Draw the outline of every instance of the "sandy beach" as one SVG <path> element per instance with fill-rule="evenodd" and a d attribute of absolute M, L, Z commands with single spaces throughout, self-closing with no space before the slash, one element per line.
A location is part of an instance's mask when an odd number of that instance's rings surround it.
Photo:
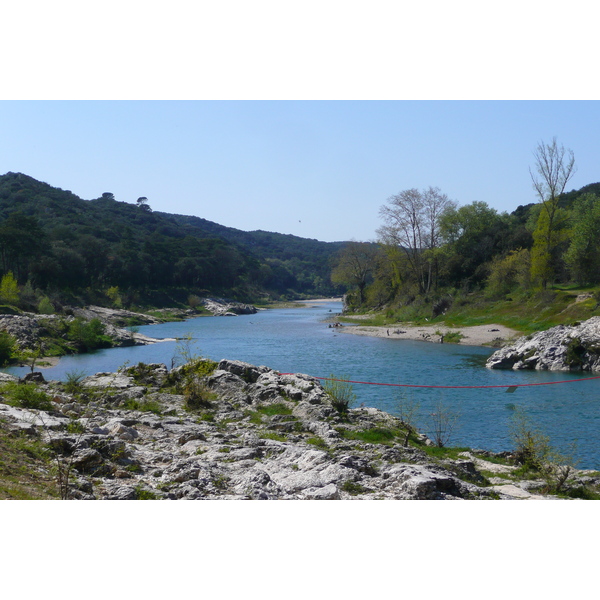
<path fill-rule="evenodd" d="M 463 336 L 458 343 L 463 345 L 484 346 L 502 346 L 509 340 L 520 336 L 520 333 L 504 326 L 495 324 L 467 327 L 451 328 L 439 324 L 428 326 L 419 325 L 417 326 L 403 323 L 383 327 L 352 325 L 344 324 L 340 328 L 336 327 L 337 332 L 376 337 L 386 337 L 390 339 L 401 339 L 442 343 L 442 337 L 451 332 L 458 332 Z"/>

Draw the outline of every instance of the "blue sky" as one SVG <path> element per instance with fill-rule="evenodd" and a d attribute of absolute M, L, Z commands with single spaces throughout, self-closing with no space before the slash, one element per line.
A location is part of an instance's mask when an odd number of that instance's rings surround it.
<path fill-rule="evenodd" d="M 3 73 L 0 89 L 0 174 L 19 171 L 90 200 L 109 190 L 121 201 L 132 202 L 144 195 L 155 210 L 195 215 L 238 229 L 277 231 L 326 241 L 375 239 L 379 209 L 389 196 L 409 188 L 437 187 L 461 204 L 483 200 L 501 212 L 535 201 L 529 174 L 536 145 L 553 137 L 574 151 L 578 170 L 568 187 L 575 188 L 600 180 L 600 91 L 596 82 L 596 21 L 589 13 L 589 2 L 572 0 L 568 10 L 556 10 L 536 0 L 507 0 L 500 5 L 465 0 L 412 3 L 373 0 L 368 4 L 338 0 L 197 2 L 172 0 L 167 8 L 138 0 L 106 0 L 101 5 L 62 0 L 49 3 L 27 0 L 4 7 L 5 28 L 0 39 Z"/>
<path fill-rule="evenodd" d="M 500 211 L 513 211 L 518 205 L 536 201 L 529 172 L 537 142 L 557 136 L 558 141 L 574 151 L 578 170 L 568 190 L 600 180 L 600 102 L 594 101 L 111 101 L 0 101 L 0 129 L 4 136 L 0 148 L 0 173 L 21 172 L 90 200 L 109 190 L 120 201 L 132 202 L 144 195 L 155 210 L 199 216 L 237 229 L 277 231 L 325 241 L 373 239 L 380 223 L 378 210 L 388 197 L 406 188 L 436 186 L 463 205 L 480 199 Z"/>

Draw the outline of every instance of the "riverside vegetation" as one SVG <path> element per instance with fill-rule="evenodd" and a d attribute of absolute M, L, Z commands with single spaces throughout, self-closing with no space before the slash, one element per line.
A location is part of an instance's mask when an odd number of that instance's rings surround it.
<path fill-rule="evenodd" d="M 577 470 L 570 460 L 552 455 L 549 440 L 522 419 L 515 423 L 515 451 L 498 453 L 446 446 L 448 430 L 445 420 L 437 420 L 438 443 L 416 430 L 413 407 L 404 402 L 398 418 L 374 408 L 351 407 L 352 399 L 344 381 L 330 382 L 326 388 L 306 374 L 287 375 L 238 361 L 223 360 L 218 363 L 192 356 L 185 348 L 178 358 L 191 360 L 169 370 L 164 364 L 125 365 L 117 372 L 85 377 L 72 373 L 66 382 L 45 382 L 39 372 L 20 380 L 4 374 L 0 392 L 0 494 L 1 498 L 141 499 L 473 499 L 600 498 L 600 472 Z"/>
<path fill-rule="evenodd" d="M 600 248 L 596 242 L 600 233 L 600 182 L 566 193 L 566 186 L 575 171 L 574 155 L 553 140 L 549 143 L 540 143 L 534 152 L 535 164 L 530 170 L 538 202 L 519 207 L 511 213 L 499 213 L 481 200 L 461 207 L 436 188 L 404 190 L 390 197 L 380 210 L 383 223 L 377 232 L 377 243 L 350 242 L 341 252 L 332 272 L 333 281 L 348 285 L 345 313 L 349 318 L 354 313 L 371 315 L 371 322 L 361 320 L 362 325 L 388 325 L 405 322 L 420 324 L 427 322 L 453 327 L 497 323 L 526 334 L 600 315 Z"/>

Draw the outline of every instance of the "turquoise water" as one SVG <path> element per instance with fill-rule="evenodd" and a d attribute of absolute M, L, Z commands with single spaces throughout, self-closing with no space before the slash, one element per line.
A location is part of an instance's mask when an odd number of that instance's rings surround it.
<path fill-rule="evenodd" d="M 483 366 L 492 349 L 358 336 L 342 333 L 338 328 L 328 328 L 324 320 L 342 309 L 338 301 L 306 307 L 261 311 L 257 314 L 234 317 L 204 317 L 182 322 L 140 327 L 140 333 L 160 338 L 192 336 L 195 352 L 213 360 L 236 359 L 286 372 L 299 372 L 322 377 L 333 374 L 357 381 L 447 386 L 527 384 L 578 379 L 586 376 L 580 373 L 491 371 Z M 439 402 L 458 416 L 449 444 L 499 451 L 511 449 L 509 422 L 516 407 L 522 408 L 532 421 L 547 433 L 556 447 L 565 452 L 574 441 L 580 468 L 600 468 L 600 404 L 597 393 L 600 379 L 563 384 L 518 388 L 515 393 L 507 393 L 505 389 L 472 390 L 403 388 L 354 384 L 357 402 L 396 414 L 399 400 L 418 405 L 417 424 L 422 431 L 430 434 L 431 416 Z M 110 349 L 89 354 L 62 358 L 58 367 L 44 370 L 45 379 L 64 379 L 68 372 L 95 373 L 101 371 L 114 371 L 124 364 L 160 362 L 170 365 L 177 352 L 176 342 L 163 342 L 150 346 Z M 26 368 L 14 368 L 5 370 L 20 375 L 27 372 Z"/>

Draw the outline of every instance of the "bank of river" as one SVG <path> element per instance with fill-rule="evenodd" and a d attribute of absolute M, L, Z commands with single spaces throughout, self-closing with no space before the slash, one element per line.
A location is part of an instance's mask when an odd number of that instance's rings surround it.
<path fill-rule="evenodd" d="M 357 381 L 435 386 L 518 385 L 578 379 L 583 375 L 560 372 L 498 371 L 485 369 L 485 361 L 492 352 L 491 348 L 341 334 L 340 328 L 330 328 L 325 320 L 342 310 L 340 302 L 321 302 L 302 307 L 261 311 L 257 314 L 234 317 L 203 317 L 185 321 L 139 327 L 139 332 L 155 338 L 181 338 L 190 333 L 197 353 L 214 360 L 233 359 L 270 367 L 283 372 L 299 372 L 322 377 L 333 374 Z M 418 407 L 418 426 L 426 433 L 431 429 L 432 415 L 441 403 L 458 416 L 450 444 L 500 451 L 511 448 L 509 425 L 515 409 L 522 408 L 529 417 L 549 434 L 555 444 L 565 451 L 576 440 L 580 468 L 600 468 L 600 404 L 596 399 L 597 379 L 568 384 L 522 387 L 509 394 L 505 388 L 481 389 L 441 389 L 354 385 L 358 405 L 364 403 L 397 415 L 399 403 Z M 80 372 L 86 374 L 115 371 L 124 364 L 161 362 L 170 367 L 178 352 L 177 342 L 165 342 L 159 344 L 103 350 L 91 354 L 65 357 L 54 367 L 43 370 L 46 379 L 65 379 L 68 373 Z M 13 368 L 6 371 L 21 375 L 28 370 Z"/>

